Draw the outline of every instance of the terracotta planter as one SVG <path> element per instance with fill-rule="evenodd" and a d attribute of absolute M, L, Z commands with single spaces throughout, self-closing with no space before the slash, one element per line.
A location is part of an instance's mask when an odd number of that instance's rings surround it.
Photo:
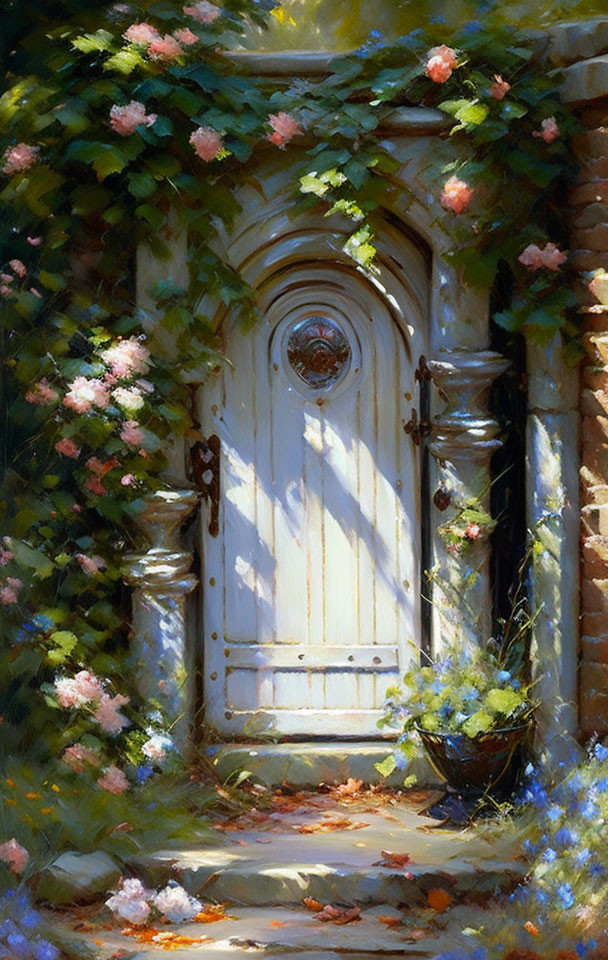
<path fill-rule="evenodd" d="M 515 788 L 523 757 L 523 741 L 531 726 L 531 720 L 513 727 L 489 731 L 473 739 L 464 734 L 432 732 L 417 728 L 429 760 L 435 772 L 462 796 L 480 796 L 489 791 L 495 796 L 508 796 Z"/>

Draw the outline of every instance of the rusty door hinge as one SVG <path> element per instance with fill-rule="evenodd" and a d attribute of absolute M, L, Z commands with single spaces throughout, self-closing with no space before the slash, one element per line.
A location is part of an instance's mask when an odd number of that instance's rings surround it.
<path fill-rule="evenodd" d="M 426 419 L 420 418 L 416 409 L 412 408 L 410 420 L 403 424 L 404 432 L 411 437 L 413 441 L 417 446 L 424 442 L 432 431 L 432 424 Z"/>
<path fill-rule="evenodd" d="M 201 490 L 203 499 L 207 502 L 210 508 L 210 513 L 208 527 L 209 534 L 213 537 L 217 537 L 219 532 L 220 471 L 220 460 L 221 442 L 219 437 L 214 434 L 204 440 L 195 442 L 190 451 L 193 479 L 197 486 Z"/>

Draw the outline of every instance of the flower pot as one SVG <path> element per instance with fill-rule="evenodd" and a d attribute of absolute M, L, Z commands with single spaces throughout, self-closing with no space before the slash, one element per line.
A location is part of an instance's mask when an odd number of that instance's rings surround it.
<path fill-rule="evenodd" d="M 531 720 L 510 728 L 492 730 L 473 739 L 464 734 L 433 732 L 416 728 L 434 771 L 457 792 L 465 796 L 481 796 L 488 791 L 497 797 L 508 797 L 514 790 L 522 763 L 524 738 L 531 726 Z"/>

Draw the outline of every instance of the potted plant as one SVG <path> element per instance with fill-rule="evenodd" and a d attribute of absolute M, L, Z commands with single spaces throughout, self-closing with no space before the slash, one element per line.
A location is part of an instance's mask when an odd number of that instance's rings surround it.
<path fill-rule="evenodd" d="M 466 799 L 478 798 L 487 792 L 496 797 L 508 796 L 515 786 L 522 758 L 522 745 L 531 725 L 535 707 L 530 684 L 523 683 L 506 668 L 501 658 L 489 645 L 487 649 L 452 649 L 426 665 L 406 672 L 401 686 L 388 689 L 380 726 L 400 730 L 393 755 L 377 767 L 384 776 L 404 765 L 416 754 L 421 743 L 434 770 L 452 789 Z"/>

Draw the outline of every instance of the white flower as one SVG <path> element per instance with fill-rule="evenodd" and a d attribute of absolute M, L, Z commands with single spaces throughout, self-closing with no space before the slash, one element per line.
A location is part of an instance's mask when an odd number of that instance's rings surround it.
<path fill-rule="evenodd" d="M 130 412 L 134 412 L 142 408 L 144 404 L 144 400 L 140 390 L 134 387 L 127 388 L 123 387 L 118 387 L 113 390 L 112 395 L 114 401 L 122 408 Z"/>
<path fill-rule="evenodd" d="M 147 742 L 143 744 L 142 749 L 143 753 L 149 760 L 159 762 L 165 759 L 166 753 L 172 746 L 171 738 L 162 734 L 152 734 Z"/>
<path fill-rule="evenodd" d="M 202 909 L 202 904 L 196 898 L 192 897 L 179 885 L 174 882 L 170 883 L 154 897 L 152 902 L 159 912 L 168 920 L 172 922 L 182 922 L 192 920 Z"/>
<path fill-rule="evenodd" d="M 144 924 L 148 918 L 150 912 L 149 899 L 153 896 L 151 892 L 146 890 L 139 879 L 128 879 L 122 881 L 120 889 L 107 900 L 106 904 L 115 916 L 131 924 L 138 925 Z"/>

